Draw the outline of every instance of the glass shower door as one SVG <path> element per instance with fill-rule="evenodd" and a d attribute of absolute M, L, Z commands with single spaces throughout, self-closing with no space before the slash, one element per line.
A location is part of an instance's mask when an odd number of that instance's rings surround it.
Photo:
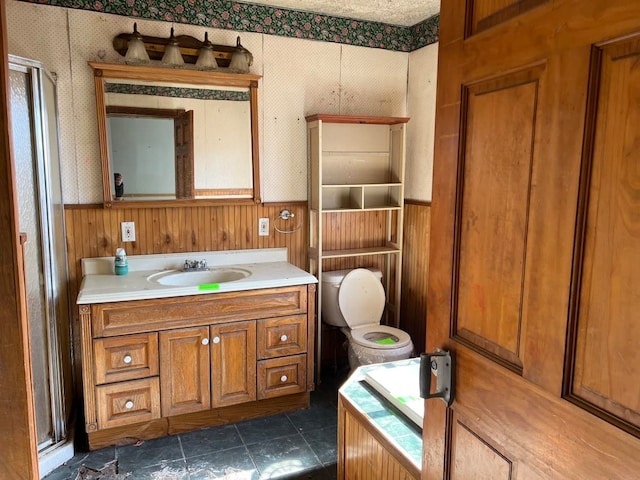
<path fill-rule="evenodd" d="M 10 57 L 10 86 L 12 137 L 16 176 L 20 232 L 27 234 L 24 249 L 25 283 L 27 298 L 38 452 L 42 456 L 66 441 L 72 388 L 67 264 L 60 168 L 59 163 L 55 82 L 37 62 Z"/>

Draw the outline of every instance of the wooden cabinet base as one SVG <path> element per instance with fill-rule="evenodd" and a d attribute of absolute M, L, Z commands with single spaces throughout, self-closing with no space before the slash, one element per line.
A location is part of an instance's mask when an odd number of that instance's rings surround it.
<path fill-rule="evenodd" d="M 337 478 L 347 480 L 362 478 L 379 478 L 387 480 L 416 480 L 421 478 L 421 473 L 392 442 L 373 427 L 371 419 L 361 412 L 347 400 L 339 395 L 338 402 L 338 431 Z"/>
<path fill-rule="evenodd" d="M 309 392 L 297 394 L 215 409 L 163 418 L 146 422 L 96 431 L 88 433 L 89 449 L 93 450 L 114 445 L 124 445 L 134 443 L 139 440 L 147 440 L 186 432 L 201 428 L 221 425 L 238 422 L 255 418 L 264 417 L 309 408 L 310 404 Z"/>

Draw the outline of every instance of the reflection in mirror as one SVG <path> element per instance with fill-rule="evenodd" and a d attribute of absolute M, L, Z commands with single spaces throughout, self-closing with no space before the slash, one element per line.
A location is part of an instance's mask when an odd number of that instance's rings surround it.
<path fill-rule="evenodd" d="M 179 202 L 209 199 L 236 203 L 259 202 L 257 126 L 257 76 L 140 66 L 92 64 L 95 70 L 98 116 L 103 162 L 103 187 L 106 207 L 145 201 Z"/>
<path fill-rule="evenodd" d="M 127 199 L 162 199 L 193 198 L 193 111 L 144 108 L 106 106 L 110 169 L 115 173 L 112 194 L 114 199 L 120 201 Z"/>

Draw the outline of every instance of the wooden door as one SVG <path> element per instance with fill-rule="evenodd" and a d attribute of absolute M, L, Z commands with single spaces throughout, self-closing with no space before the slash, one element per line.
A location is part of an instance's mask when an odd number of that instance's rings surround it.
<path fill-rule="evenodd" d="M 5 2 L 0 2 L 0 90 L 2 94 L 0 101 L 0 216 L 4 225 L 0 232 L 0 259 L 4 274 L 0 280 L 2 299 L 0 303 L 0 323 L 2 327 L 2 340 L 0 344 L 0 388 L 2 392 L 0 399 L 0 435 L 3 440 L 3 452 L 0 458 L 0 478 L 10 479 L 29 478 L 39 478 L 39 471 L 31 367 L 31 358 L 28 334 L 27 304 L 19 235 L 15 167 L 12 156 L 10 117 L 10 96 L 7 37 L 7 16 Z"/>
<path fill-rule="evenodd" d="M 440 36 L 427 335 L 427 350 L 446 349 L 456 353 L 456 401 L 448 410 L 440 400 L 427 400 L 424 430 L 424 479 L 527 479 L 531 478 L 622 479 L 640 478 L 640 232 L 640 2 L 634 0 L 451 0 L 442 2 Z"/>
<path fill-rule="evenodd" d="M 176 195 L 178 199 L 194 197 L 194 150 L 193 109 L 186 111 L 182 111 L 174 120 L 175 163 Z"/>
<path fill-rule="evenodd" d="M 218 407 L 231 405 L 256 400 L 256 326 L 255 321 L 245 321 L 219 325 L 211 326 L 211 365 L 212 387 L 212 407 Z"/>
<path fill-rule="evenodd" d="M 163 417 L 193 412 L 207 409 L 211 407 L 210 393 L 209 348 L 209 330 L 207 326 L 172 330 L 160 332 L 159 337 L 161 408 Z"/>

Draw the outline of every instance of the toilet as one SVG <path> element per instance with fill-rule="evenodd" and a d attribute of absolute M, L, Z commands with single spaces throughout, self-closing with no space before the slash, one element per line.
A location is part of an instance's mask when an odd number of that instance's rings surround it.
<path fill-rule="evenodd" d="M 341 328 L 349 343 L 348 352 L 350 366 L 352 370 L 362 365 L 387 362 L 409 358 L 413 353 L 414 348 L 410 336 L 400 329 L 380 324 L 386 301 L 384 289 L 381 282 L 382 274 L 379 270 L 360 268 L 352 270 L 327 271 L 322 273 L 322 319 L 325 323 Z"/>

